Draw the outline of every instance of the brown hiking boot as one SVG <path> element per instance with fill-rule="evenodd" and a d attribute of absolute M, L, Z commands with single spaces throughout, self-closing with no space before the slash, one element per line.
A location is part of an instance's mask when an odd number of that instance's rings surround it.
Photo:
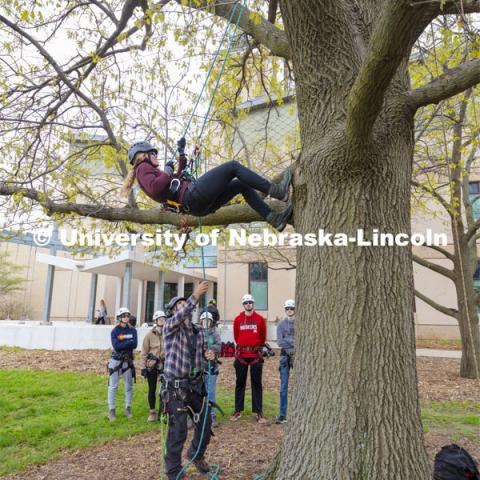
<path fill-rule="evenodd" d="M 149 415 L 147 421 L 150 422 L 154 422 L 158 420 L 158 415 L 155 409 L 151 409 L 149 412 Z"/>
<path fill-rule="evenodd" d="M 211 471 L 209 466 L 205 461 L 203 457 L 201 458 L 192 460 L 190 457 L 189 459 L 196 468 L 200 473 L 208 473 Z"/>

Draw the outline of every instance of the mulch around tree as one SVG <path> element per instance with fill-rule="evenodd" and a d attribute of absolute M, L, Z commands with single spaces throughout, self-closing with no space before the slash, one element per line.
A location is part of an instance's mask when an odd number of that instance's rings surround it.
<path fill-rule="evenodd" d="M 0 369 L 14 369 L 19 368 L 46 371 L 46 370 L 63 371 L 94 372 L 106 375 L 106 365 L 110 356 L 110 350 L 101 351 L 97 350 L 54 351 L 38 350 L 0 349 Z M 417 357 L 420 397 L 425 400 L 446 401 L 460 400 L 480 401 L 480 382 L 459 377 L 460 360 L 449 358 Z M 263 380 L 264 388 L 271 391 L 279 391 L 278 355 L 265 361 Z M 233 358 L 224 358 L 222 362 L 218 385 L 227 389 L 233 389 L 235 385 L 235 373 L 233 367 Z"/>
<path fill-rule="evenodd" d="M 67 479 L 86 480 L 147 480 L 160 479 L 159 462 L 162 452 L 159 431 L 146 434 L 134 435 L 130 439 L 116 440 L 107 444 L 65 453 L 62 457 L 42 465 L 36 465 L 23 472 L 1 478 L 7 480 L 63 480 Z M 274 456 L 283 434 L 284 426 L 275 425 L 272 418 L 266 426 L 258 425 L 252 421 L 237 422 L 234 426 L 228 423 L 220 425 L 207 451 L 207 461 L 221 465 L 221 480 L 252 480 L 254 475 L 264 471 Z M 0 369 L 23 369 L 90 372 L 105 374 L 105 365 L 109 357 L 109 351 L 88 350 L 82 351 L 49 351 L 0 349 Z M 453 359 L 418 357 L 417 361 L 421 399 L 439 401 L 462 400 L 480 401 L 480 382 L 459 378 L 459 359 Z M 279 391 L 278 367 L 278 356 L 265 361 L 264 383 L 266 390 Z M 453 442 L 448 433 L 426 433 L 425 438 L 428 453 L 432 463 L 435 454 L 444 445 Z M 218 384 L 225 388 L 234 389 L 233 359 L 224 359 Z M 461 439 L 461 444 L 475 456 L 480 457 L 480 444 L 466 439 Z M 187 478 L 198 479 L 206 477 L 190 470 Z"/>

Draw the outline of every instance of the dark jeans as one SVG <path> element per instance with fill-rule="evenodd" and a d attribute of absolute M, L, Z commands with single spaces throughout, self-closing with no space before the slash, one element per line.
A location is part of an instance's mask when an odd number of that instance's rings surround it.
<path fill-rule="evenodd" d="M 97 318 L 95 322 L 96 325 L 101 324 L 105 325 L 105 317 L 100 317 L 101 316 L 97 317 Z"/>
<path fill-rule="evenodd" d="M 263 406 L 263 391 L 262 382 L 263 360 L 253 365 L 244 365 L 237 359 L 234 360 L 234 366 L 236 373 L 235 402 L 235 411 L 240 412 L 244 411 L 244 401 L 247 377 L 248 369 L 250 366 L 250 373 L 252 392 L 252 412 L 262 414 Z M 250 359 L 246 358 L 244 360 L 250 363 L 254 361 L 254 358 Z"/>
<path fill-rule="evenodd" d="M 169 415 L 169 426 L 167 438 L 165 461 L 165 467 L 168 480 L 175 480 L 177 476 L 182 469 L 181 460 L 181 456 L 184 444 L 187 437 L 187 411 L 193 421 L 193 416 L 189 409 L 185 411 L 187 406 L 191 407 L 196 414 L 202 411 L 198 423 L 195 424 L 195 430 L 193 438 L 187 453 L 189 458 L 201 459 L 202 458 L 209 443 L 211 435 L 211 420 L 210 409 L 207 405 L 203 405 L 203 396 L 197 392 L 171 388 L 169 391 L 169 397 L 167 407 Z M 201 446 L 199 449 L 200 440 L 202 440 Z M 204 421 L 207 423 L 203 429 Z"/>
<path fill-rule="evenodd" d="M 203 216 L 214 212 L 227 203 L 237 195 L 242 194 L 249 206 L 257 212 L 265 219 L 271 211 L 270 207 L 262 200 L 257 191 L 268 194 L 271 184 L 270 182 L 233 159 L 226 163 L 212 169 L 197 179 L 193 190 L 186 192 L 183 202 L 190 210 L 193 215 L 199 216 Z"/>
<path fill-rule="evenodd" d="M 158 375 L 158 369 L 154 369 L 147 371 L 148 391 L 148 396 L 149 408 L 154 411 L 156 402 L 156 394 Z"/>

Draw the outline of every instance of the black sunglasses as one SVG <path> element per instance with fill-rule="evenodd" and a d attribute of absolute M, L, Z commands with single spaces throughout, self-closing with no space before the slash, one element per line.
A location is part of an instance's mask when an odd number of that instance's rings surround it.
<path fill-rule="evenodd" d="M 296 309 L 293 307 L 285 307 L 285 310 L 289 310 L 293 311 Z"/>
<path fill-rule="evenodd" d="M 252 304 L 255 302 L 251 301 L 247 301 L 242 303 L 245 305 Z"/>

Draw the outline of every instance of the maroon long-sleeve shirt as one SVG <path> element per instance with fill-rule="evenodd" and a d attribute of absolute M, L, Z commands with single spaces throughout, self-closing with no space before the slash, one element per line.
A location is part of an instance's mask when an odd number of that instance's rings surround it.
<path fill-rule="evenodd" d="M 186 156 L 180 156 L 179 161 L 179 166 L 177 172 L 170 176 L 165 172 L 154 166 L 147 160 L 144 161 L 135 167 L 135 172 L 137 180 L 141 188 L 148 197 L 160 203 L 166 202 L 168 198 L 168 193 L 171 180 L 175 178 L 178 178 L 186 166 L 187 160 Z M 178 203 L 182 202 L 183 196 L 188 186 L 188 182 L 184 180 L 181 180 L 179 195 L 177 198 Z"/>

